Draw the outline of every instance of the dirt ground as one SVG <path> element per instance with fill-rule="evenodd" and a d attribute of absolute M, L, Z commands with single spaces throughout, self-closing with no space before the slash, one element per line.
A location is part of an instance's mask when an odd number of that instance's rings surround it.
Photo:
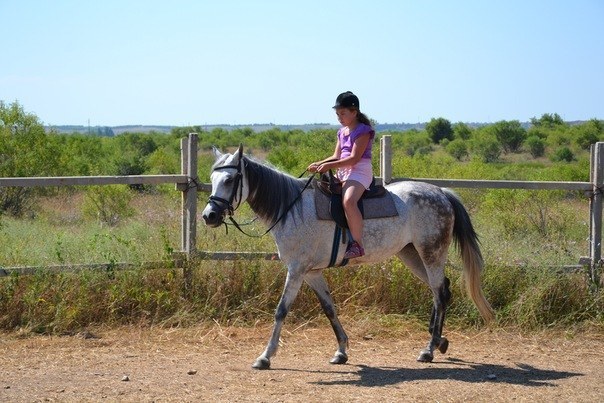
<path fill-rule="evenodd" d="M 286 325 L 279 353 L 272 361 L 272 369 L 264 371 L 252 370 L 251 365 L 264 348 L 271 328 L 267 325 L 253 327 L 221 327 L 217 325 L 180 329 L 139 328 L 100 329 L 69 336 L 20 336 L 16 334 L 0 334 L 0 401 L 147 401 L 255 401 L 259 402 L 430 401 L 578 401 L 591 402 L 604 401 L 604 334 L 541 333 L 528 336 L 504 329 L 446 332 L 451 345 L 446 355 L 436 353 L 434 363 L 416 363 L 415 358 L 427 341 L 427 334 L 416 329 L 396 332 L 365 328 L 354 330 L 353 325 L 347 325 L 350 339 L 349 362 L 345 365 L 332 365 L 328 362 L 337 346 L 329 325 Z"/>

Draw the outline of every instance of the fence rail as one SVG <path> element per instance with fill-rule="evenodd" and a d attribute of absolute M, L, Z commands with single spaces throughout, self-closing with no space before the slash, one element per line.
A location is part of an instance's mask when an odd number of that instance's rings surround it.
<path fill-rule="evenodd" d="M 55 186 L 71 186 L 94 185 L 104 185 L 121 184 L 125 185 L 146 184 L 164 184 L 168 183 L 185 184 L 189 183 L 187 175 L 132 175 L 130 176 L 78 176 L 56 177 L 48 177 L 0 178 L 0 187 L 32 187 Z"/>
<path fill-rule="evenodd" d="M 278 259 L 277 255 L 273 253 L 196 251 L 196 239 L 197 191 L 211 191 L 211 184 L 199 182 L 197 176 L 197 133 L 191 133 L 188 137 L 181 139 L 181 174 L 169 175 L 96 176 L 42 177 L 14 178 L 0 178 L 0 187 L 80 186 L 85 185 L 102 185 L 121 184 L 125 185 L 174 183 L 182 195 L 181 250 L 175 254 L 172 263 L 186 267 L 188 261 L 199 259 L 226 260 L 243 259 Z M 595 280 L 602 265 L 601 252 L 602 228 L 602 189 L 604 189 L 604 142 L 595 143 L 591 148 L 590 182 L 540 181 L 475 180 L 423 178 L 392 178 L 392 153 L 390 136 L 382 136 L 380 143 L 380 179 L 383 184 L 408 180 L 428 182 L 441 187 L 459 188 L 553 190 L 584 191 L 590 200 L 590 224 L 589 237 L 590 243 L 589 256 L 579 258 L 579 264 L 590 266 L 591 277 Z M 147 262 L 137 265 L 127 263 L 51 266 L 53 270 L 67 269 L 80 270 L 86 268 L 106 269 L 110 267 L 121 269 L 136 266 L 154 266 L 159 262 Z M 0 268 L 0 277 L 16 272 L 26 274 L 33 272 L 38 268 L 28 267 Z M 190 277 L 190 270 L 186 275 Z"/>
<path fill-rule="evenodd" d="M 487 180 L 440 179 L 428 178 L 395 178 L 391 182 L 405 181 L 409 180 L 414 181 L 418 181 L 430 183 L 440 187 L 461 188 L 477 188 L 508 189 L 548 190 L 559 190 L 580 191 L 591 192 L 593 189 L 593 184 L 590 182 L 574 182 L 552 181 L 529 181 Z"/>

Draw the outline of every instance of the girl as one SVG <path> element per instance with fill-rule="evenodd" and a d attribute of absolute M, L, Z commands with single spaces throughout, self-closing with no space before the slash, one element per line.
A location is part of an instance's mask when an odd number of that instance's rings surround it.
<path fill-rule="evenodd" d="M 336 169 L 336 177 L 342 181 L 342 202 L 348 224 L 352 237 L 352 242 L 348 244 L 344 257 L 346 259 L 356 258 L 365 255 L 362 241 L 363 225 L 363 218 L 357 204 L 365 190 L 369 188 L 373 177 L 371 160 L 372 152 L 372 144 L 375 134 L 368 117 L 360 112 L 358 96 L 348 91 L 337 96 L 335 107 L 338 120 L 342 127 L 338 130 L 336 147 L 333 155 L 323 160 L 312 163 L 307 167 L 308 171 L 322 173 L 332 169 Z"/>

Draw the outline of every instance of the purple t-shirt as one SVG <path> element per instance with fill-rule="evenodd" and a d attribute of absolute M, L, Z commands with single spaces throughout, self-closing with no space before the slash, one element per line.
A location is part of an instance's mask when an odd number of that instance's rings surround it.
<path fill-rule="evenodd" d="M 372 148 L 373 140 L 375 136 L 375 132 L 371 126 L 362 123 L 358 123 L 354 130 L 348 135 L 344 134 L 345 130 L 345 126 L 339 129 L 337 135 L 339 140 L 341 152 L 340 158 L 344 158 L 351 155 L 354 143 L 359 136 L 369 133 L 370 139 L 364 152 L 363 153 L 362 158 L 371 159 L 372 153 Z"/>

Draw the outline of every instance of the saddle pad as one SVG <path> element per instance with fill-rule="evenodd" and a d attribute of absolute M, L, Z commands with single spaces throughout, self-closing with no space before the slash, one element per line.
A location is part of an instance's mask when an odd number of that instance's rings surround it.
<path fill-rule="evenodd" d="M 386 192 L 384 196 L 377 198 L 362 199 L 363 205 L 364 219 L 380 218 L 397 216 L 398 212 L 390 193 Z M 320 190 L 315 189 L 314 194 L 317 218 L 321 220 L 333 220 L 329 210 L 330 197 L 324 194 Z"/>

